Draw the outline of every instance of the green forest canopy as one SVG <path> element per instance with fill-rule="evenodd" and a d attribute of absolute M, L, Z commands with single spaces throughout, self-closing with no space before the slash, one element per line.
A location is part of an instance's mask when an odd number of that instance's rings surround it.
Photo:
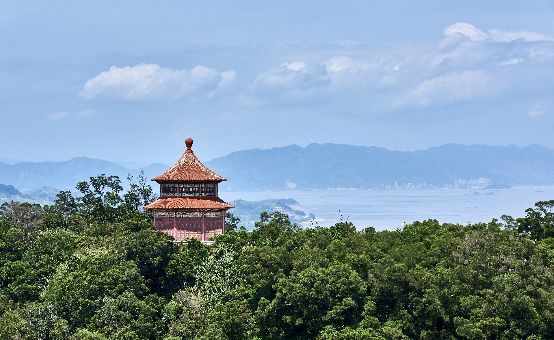
<path fill-rule="evenodd" d="M 228 216 L 227 233 L 217 237 L 210 247 L 194 240 L 179 245 L 153 228 L 151 216 L 141 211 L 154 196 L 142 177 L 132 182 L 125 192 L 118 177 L 102 175 L 77 184 L 80 196 L 61 191 L 55 204 L 50 206 L 11 202 L 3 205 L 0 212 L 0 339 L 380 339 L 518 339 L 554 339 L 554 201 L 539 202 L 521 218 L 503 217 L 501 221 L 466 225 L 442 224 L 435 220 L 416 222 L 400 230 L 376 232 L 372 227 L 359 231 L 349 222 L 339 222 L 332 227 L 303 229 L 290 222 L 286 215 L 263 213 L 252 232 L 237 227 L 238 219 Z"/>

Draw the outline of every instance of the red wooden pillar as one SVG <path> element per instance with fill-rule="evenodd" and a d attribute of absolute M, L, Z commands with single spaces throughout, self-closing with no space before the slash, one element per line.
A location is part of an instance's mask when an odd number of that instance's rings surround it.
<path fill-rule="evenodd" d="M 173 218 L 173 230 L 172 235 L 174 239 L 174 240 L 178 240 L 177 235 L 177 218 Z"/>
<path fill-rule="evenodd" d="M 201 219 L 202 231 L 202 241 L 205 241 L 205 236 L 206 232 L 205 227 L 205 217 L 203 214 Z"/>

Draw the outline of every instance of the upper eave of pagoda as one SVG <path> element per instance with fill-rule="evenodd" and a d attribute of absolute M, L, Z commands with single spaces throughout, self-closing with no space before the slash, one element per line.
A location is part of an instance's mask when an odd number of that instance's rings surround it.
<path fill-rule="evenodd" d="M 152 180 L 160 183 L 167 182 L 218 182 L 225 181 L 225 178 L 217 174 L 205 166 L 196 156 L 192 150 L 193 139 L 187 138 L 185 141 L 187 149 L 174 166 L 162 174 L 152 179 Z"/>

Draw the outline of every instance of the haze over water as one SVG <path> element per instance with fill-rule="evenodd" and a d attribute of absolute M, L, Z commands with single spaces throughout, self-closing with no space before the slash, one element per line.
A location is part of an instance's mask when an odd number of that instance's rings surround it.
<path fill-rule="evenodd" d="M 393 230 L 402 227 L 404 223 L 429 219 L 436 219 L 442 222 L 458 223 L 465 224 L 469 222 L 488 222 L 505 214 L 515 217 L 523 216 L 526 209 L 533 206 L 535 202 L 554 198 L 554 187 L 519 187 L 497 190 L 466 190 L 462 189 L 434 190 L 365 190 L 357 189 L 335 190 L 304 190 L 260 191 L 222 191 L 219 196 L 228 201 L 239 199 L 252 200 L 291 198 L 297 200 L 306 211 L 313 213 L 316 217 L 316 223 L 322 226 L 329 226 L 342 219 L 350 221 L 359 229 L 371 226 L 379 230 Z"/>

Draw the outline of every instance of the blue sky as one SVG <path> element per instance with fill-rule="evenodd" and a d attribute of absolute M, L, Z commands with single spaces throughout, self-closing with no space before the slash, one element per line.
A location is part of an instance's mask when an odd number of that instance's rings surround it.
<path fill-rule="evenodd" d="M 554 148 L 554 4 L 550 1 L 488 1 L 451 3 L 446 1 L 389 1 L 378 4 L 365 1 L 147 1 L 68 1 L 28 2 L 3 0 L 0 9 L 0 160 L 61 160 L 82 155 L 123 162 L 173 162 L 183 150 L 185 136 L 193 136 L 197 153 L 206 160 L 240 149 L 326 142 L 381 146 L 401 150 L 425 148 L 446 143 L 517 145 L 540 144 Z"/>

